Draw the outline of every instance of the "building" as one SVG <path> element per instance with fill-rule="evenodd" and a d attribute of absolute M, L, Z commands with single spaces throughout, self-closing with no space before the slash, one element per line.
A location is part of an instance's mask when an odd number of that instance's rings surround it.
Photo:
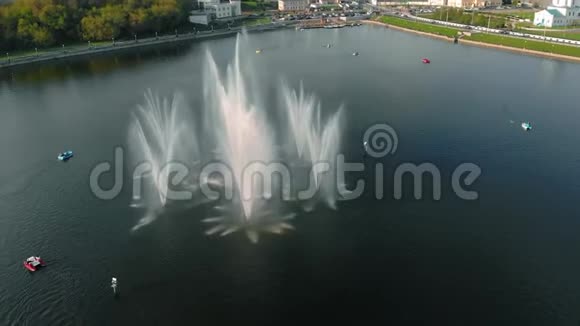
<path fill-rule="evenodd" d="M 279 0 L 278 3 L 278 10 L 283 11 L 303 11 L 308 9 L 310 4 L 310 0 Z"/>
<path fill-rule="evenodd" d="M 210 15 L 214 19 L 221 19 L 235 17 L 241 15 L 241 1 L 237 1 L 231 0 L 227 1 L 213 0 L 198 0 L 198 6 L 202 12 Z"/>
<path fill-rule="evenodd" d="M 189 20 L 190 22 L 195 24 L 210 25 L 208 24 L 212 21 L 212 17 L 210 14 L 203 12 L 199 12 L 193 11 L 190 13 Z"/>
<path fill-rule="evenodd" d="M 580 0 L 552 0 L 552 5 L 548 6 L 547 9 L 535 13 L 534 18 L 534 25 L 541 27 L 567 26 L 580 24 Z"/>

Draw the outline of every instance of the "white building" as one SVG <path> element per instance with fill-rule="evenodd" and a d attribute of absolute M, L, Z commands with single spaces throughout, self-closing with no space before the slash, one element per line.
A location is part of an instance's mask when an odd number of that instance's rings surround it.
<path fill-rule="evenodd" d="M 580 24 L 580 0 L 552 0 L 552 5 L 547 7 L 547 9 L 535 13 L 534 18 L 534 25 L 543 27 L 566 26 Z"/>
<path fill-rule="evenodd" d="M 241 14 L 241 1 L 230 0 L 227 2 L 223 2 L 219 0 L 198 0 L 198 4 L 202 11 L 211 15 L 217 19 L 228 18 L 242 15 Z"/>
<path fill-rule="evenodd" d="M 203 12 L 196 12 L 194 11 L 190 13 L 189 20 L 191 23 L 198 24 L 207 25 L 211 22 L 212 18 L 210 14 Z"/>
<path fill-rule="evenodd" d="M 310 4 L 310 0 L 279 0 L 278 3 L 278 10 L 283 11 L 303 11 L 308 9 Z"/>

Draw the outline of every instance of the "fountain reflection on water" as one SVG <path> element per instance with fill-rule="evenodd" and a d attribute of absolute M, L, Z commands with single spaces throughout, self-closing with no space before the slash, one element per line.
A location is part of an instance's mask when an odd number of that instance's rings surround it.
<path fill-rule="evenodd" d="M 290 164 L 300 161 L 307 162 L 309 168 L 306 174 L 313 182 L 318 193 L 316 197 L 306 200 L 305 208 L 311 209 L 316 201 L 323 200 L 330 208 L 336 209 L 336 194 L 333 169 L 335 159 L 339 152 L 341 109 L 332 115 L 325 124 L 321 123 L 321 106 L 314 96 L 305 94 L 302 85 L 298 93 L 283 83 L 281 88 L 282 92 L 284 121 L 289 121 L 288 134 L 277 135 L 268 116 L 267 108 L 259 104 L 263 95 L 250 86 L 255 85 L 241 69 L 241 57 L 246 40 L 242 40 L 243 35 L 237 35 L 234 62 L 230 63 L 223 78 L 211 53 L 207 52 L 207 69 L 204 81 L 204 110 L 207 128 L 200 132 L 196 128 L 193 120 L 186 118 L 185 102 L 178 96 L 171 101 L 160 100 L 149 92 L 146 96 L 146 105 L 139 108 L 131 128 L 129 143 L 136 159 L 151 163 L 147 195 L 154 194 L 155 199 L 148 197 L 145 202 L 148 209 L 146 216 L 136 227 L 155 221 L 156 210 L 167 205 L 172 171 L 164 166 L 176 160 L 183 162 L 206 161 L 220 159 L 228 168 L 233 180 L 231 185 L 225 182 L 219 186 L 236 194 L 232 201 L 215 203 L 215 211 L 219 215 L 202 220 L 207 223 L 216 223 L 205 233 L 225 235 L 243 230 L 252 242 L 258 242 L 260 232 L 280 234 L 293 227 L 287 222 L 295 215 L 284 202 L 273 198 L 273 193 L 279 193 L 291 186 L 274 179 L 272 193 L 264 192 L 258 178 L 251 178 L 251 182 L 244 182 L 244 173 L 246 168 L 256 162 L 263 163 L 256 172 L 263 175 L 269 173 L 268 164 L 279 162 Z M 277 150 L 276 136 L 290 140 L 293 149 L 280 154 Z M 312 172 L 312 167 L 319 162 L 327 162 L 330 170 L 323 174 Z M 213 147 L 201 154 L 197 143 L 203 139 L 204 145 Z M 216 181 L 194 179 L 199 181 L 216 185 Z M 298 177 L 292 170 L 291 183 Z"/>

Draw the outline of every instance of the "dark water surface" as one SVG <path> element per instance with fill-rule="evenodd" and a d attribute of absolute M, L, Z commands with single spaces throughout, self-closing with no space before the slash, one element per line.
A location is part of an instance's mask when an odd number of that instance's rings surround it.
<path fill-rule="evenodd" d="M 577 325 L 580 320 L 580 223 L 577 206 L 580 195 L 580 65 L 440 42 L 373 26 L 339 30 L 285 31 L 250 35 L 242 62 L 252 59 L 256 83 L 268 106 L 274 111 L 280 78 L 317 93 L 327 114 L 344 103 L 345 113 L 341 150 L 349 160 L 361 160 L 361 139 L 366 127 L 383 121 L 395 128 L 399 139 L 397 152 L 381 160 L 385 165 L 385 198 L 376 201 L 370 180 L 363 198 L 339 203 L 337 212 L 321 206 L 310 213 L 300 212 L 293 223 L 297 230 L 282 236 L 265 236 L 254 246 L 241 233 L 222 238 L 206 237 L 200 220 L 208 216 L 208 207 L 171 211 L 149 226 L 131 234 L 130 229 L 144 212 L 130 207 L 131 185 L 126 185 L 118 198 L 106 202 L 91 194 L 88 174 L 97 163 L 112 160 L 115 146 L 126 146 L 130 116 L 148 88 L 166 97 L 176 91 L 184 93 L 193 112 L 201 109 L 206 46 L 211 50 L 220 68 L 234 58 L 235 37 L 144 52 L 119 54 L 0 73 L 0 325 L 178 325 L 302 325 L 320 323 L 396 325 Z M 402 162 L 431 162 L 441 170 L 443 189 L 441 201 L 431 200 L 428 186 L 423 200 L 415 200 L 408 187 L 402 200 L 393 200 L 393 170 Z M 475 162 L 484 172 L 470 188 L 480 193 L 477 201 L 458 200 L 451 189 L 451 173 L 462 162 Z M 48 267 L 31 275 L 23 269 L 21 260 L 35 253 L 46 259 Z M 57 152 L 72 148 L 77 156 L 67 163 L 56 161 Z M 109 284 L 111 275 L 119 278 L 121 295 L 114 299 Z M 524 132 L 518 125 L 527 119 L 535 125 L 532 132 Z M 380 161 L 366 158 L 367 172 Z M 430 57 L 432 65 L 420 64 L 421 57 Z M 256 47 L 264 49 L 260 56 L 253 53 Z"/>

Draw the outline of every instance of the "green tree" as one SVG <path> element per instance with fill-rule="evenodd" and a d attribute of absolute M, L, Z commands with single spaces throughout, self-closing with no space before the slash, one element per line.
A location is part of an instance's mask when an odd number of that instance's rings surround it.
<path fill-rule="evenodd" d="M 129 12 L 128 16 L 129 26 L 129 30 L 134 33 L 141 33 L 147 31 L 151 29 L 152 19 L 151 10 L 143 8 L 139 8 Z"/>
<path fill-rule="evenodd" d="M 67 8 L 61 5 L 56 5 L 50 4 L 42 8 L 38 17 L 41 23 L 49 29 L 57 31 L 62 31 L 66 29 L 68 20 L 68 13 Z"/>
<path fill-rule="evenodd" d="M 88 15 L 81 19 L 82 38 L 86 40 L 107 40 L 119 36 L 123 28 L 125 28 L 127 23 L 127 17 L 124 8 L 119 5 L 108 5 L 99 9 L 93 8 Z"/>
<path fill-rule="evenodd" d="M 188 17 L 193 5 L 192 0 L 15 0 L 8 4 L 0 5 L 0 47 L 7 50 L 30 47 L 31 45 L 40 46 L 45 46 L 58 42 L 85 40 L 104 40 L 132 33 L 139 33 L 171 31 L 184 24 L 188 24 Z"/>

